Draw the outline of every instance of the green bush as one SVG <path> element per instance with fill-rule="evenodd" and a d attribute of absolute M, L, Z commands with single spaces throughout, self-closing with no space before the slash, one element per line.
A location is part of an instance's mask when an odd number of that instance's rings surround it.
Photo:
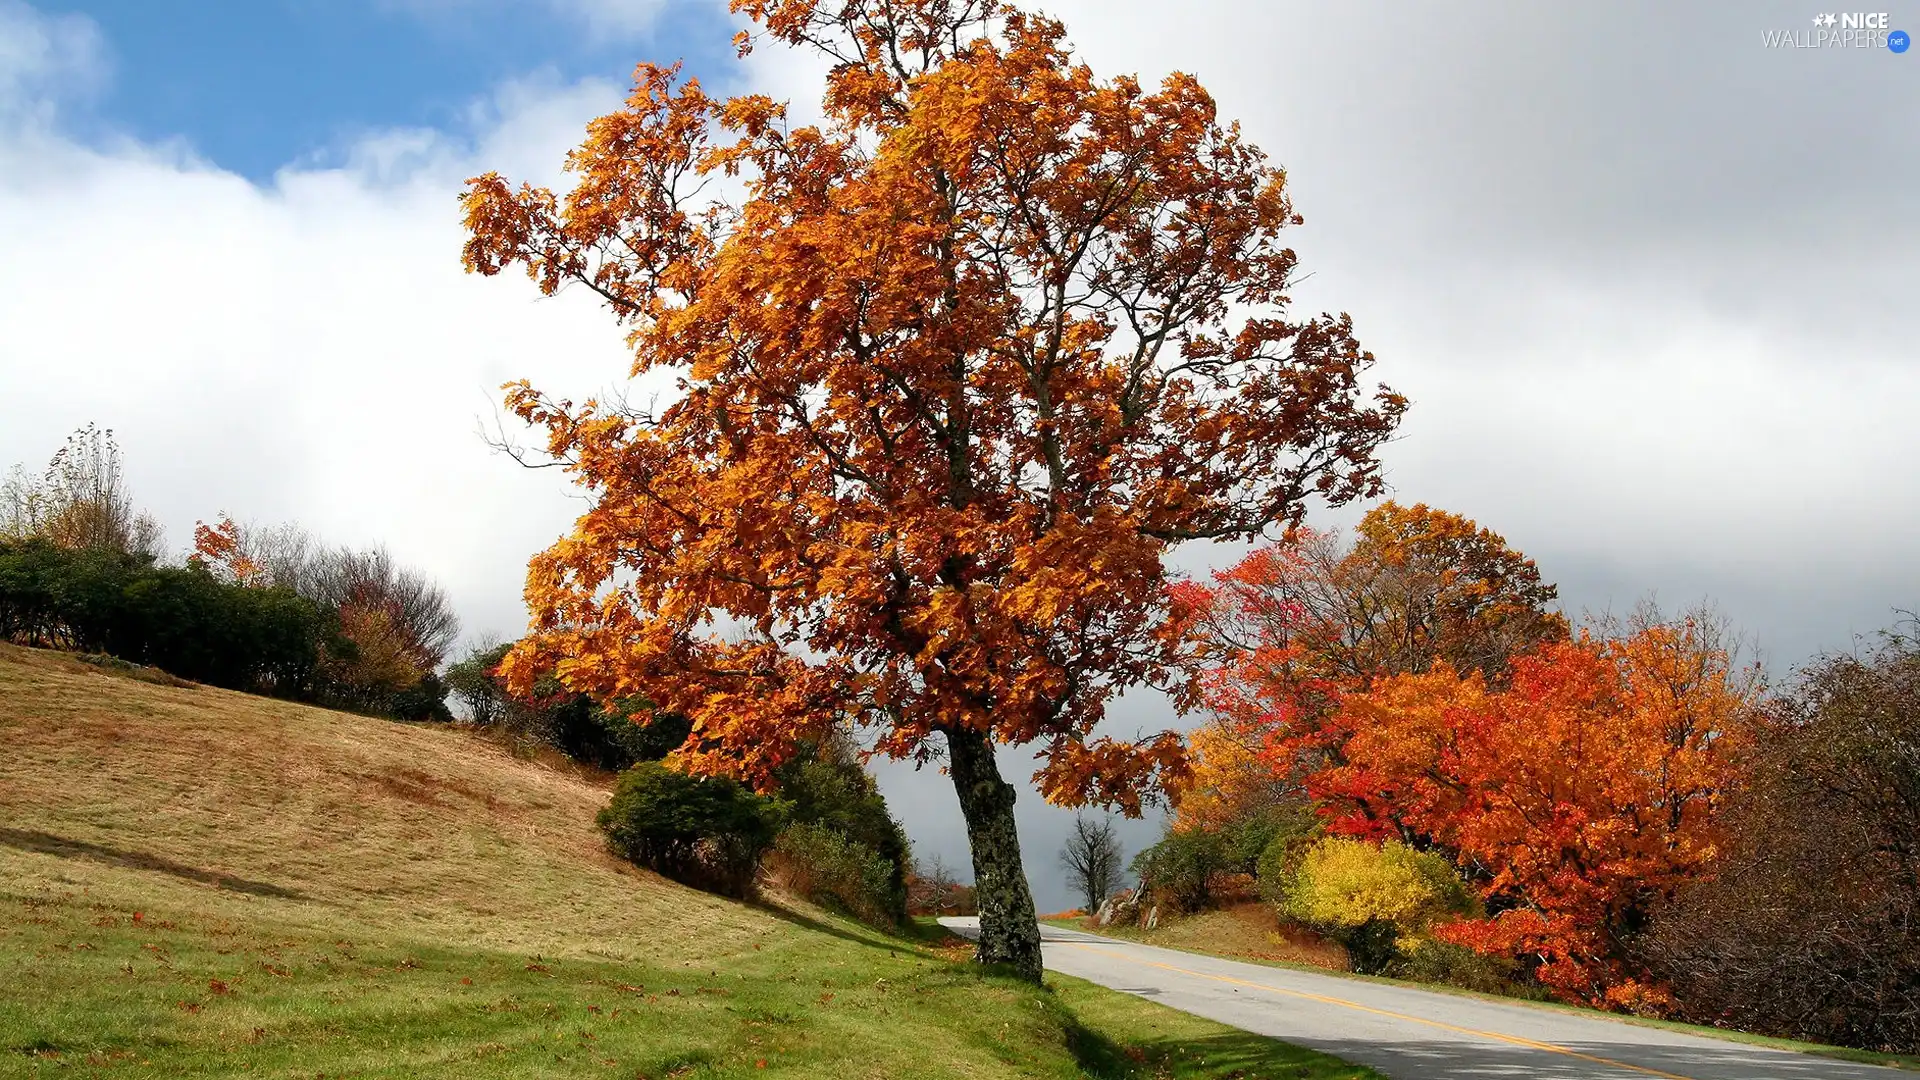
<path fill-rule="evenodd" d="M 644 762 L 621 774 L 611 803 L 596 818 L 615 853 L 677 881 L 734 897 L 750 894 L 758 861 L 774 838 L 784 815 L 778 802 L 756 794 L 730 778 L 690 776 L 655 762 Z"/>
<path fill-rule="evenodd" d="M 1224 857 L 1231 872 L 1257 875 L 1260 859 L 1276 838 L 1284 835 L 1319 834 L 1318 817 L 1307 804 L 1289 804 L 1265 806 L 1248 811 L 1220 828 Z"/>
<path fill-rule="evenodd" d="M 1257 859 L 1254 868 L 1262 898 L 1276 902 L 1283 900 L 1287 884 L 1309 848 L 1323 836 L 1324 828 L 1320 818 L 1307 807 L 1274 823 L 1274 827 L 1266 833 L 1266 842 Z"/>
<path fill-rule="evenodd" d="M 684 744 L 692 727 L 686 718 L 655 709 L 649 702 L 639 698 L 620 699 L 601 707 L 585 695 L 577 695 L 551 708 L 544 724 L 547 742 L 569 757 L 611 771 L 619 771 L 647 761 L 659 761 Z"/>
<path fill-rule="evenodd" d="M 447 691 L 445 683 L 436 675 L 429 673 L 412 686 L 396 691 L 389 700 L 387 712 L 394 719 L 418 722 L 450 722 L 453 718 L 445 702 Z"/>
<path fill-rule="evenodd" d="M 811 758 L 792 761 L 778 769 L 775 776 L 780 797 L 787 805 L 790 823 L 816 825 L 834 832 L 874 853 L 887 867 L 884 907 L 891 922 L 903 918 L 906 912 L 906 877 L 911 856 L 907 835 L 891 814 L 873 778 L 858 763 Z"/>
<path fill-rule="evenodd" d="M 870 924 L 891 926 L 899 921 L 905 902 L 897 882 L 898 866 L 872 848 L 836 830 L 820 824 L 794 824 L 781 831 L 765 861 L 769 873 L 793 891 L 820 905 L 833 908 Z"/>
<path fill-rule="evenodd" d="M 551 673 L 537 681 L 530 697 L 515 697 L 493 673 L 512 646 L 508 643 L 472 650 L 465 658 L 447 668 L 446 685 L 474 723 L 503 729 L 526 741 L 552 748 L 574 760 L 618 773 L 641 762 L 661 760 L 684 743 L 691 729 L 686 718 L 656 710 L 642 698 L 625 698 L 602 707 L 587 695 L 571 693 Z"/>
<path fill-rule="evenodd" d="M 1206 907 L 1211 897 L 1211 885 L 1215 876 L 1231 869 L 1223 837 L 1218 833 L 1200 829 L 1168 830 L 1159 842 L 1141 851 L 1131 863 L 1131 869 L 1140 879 L 1154 903 L 1185 912 L 1199 911 Z"/>
<path fill-rule="evenodd" d="M 1347 946 L 1357 971 L 1385 974 L 1403 959 L 1402 943 L 1424 936 L 1433 924 L 1452 916 L 1477 914 L 1477 904 L 1452 865 L 1435 853 L 1416 851 L 1392 840 L 1380 846 L 1346 837 L 1326 837 L 1310 846 L 1286 882 L 1282 912 L 1303 924 L 1334 937 Z"/>
<path fill-rule="evenodd" d="M 1490 994 L 1513 994 L 1518 989 L 1514 978 L 1518 966 L 1511 958 L 1486 954 L 1463 946 L 1424 936 L 1397 939 L 1394 958 L 1388 965 L 1388 973 L 1396 977 L 1422 982 L 1449 985 Z"/>

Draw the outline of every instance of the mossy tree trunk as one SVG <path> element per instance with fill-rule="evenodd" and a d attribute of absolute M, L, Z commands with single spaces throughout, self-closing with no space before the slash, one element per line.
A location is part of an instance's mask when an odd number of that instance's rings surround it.
<path fill-rule="evenodd" d="M 1014 810 L 1016 791 L 999 773 L 992 744 L 986 736 L 973 730 L 946 731 L 950 772 L 966 822 L 973 866 L 980 931 L 975 957 L 980 963 L 1008 965 L 1024 978 L 1039 983 L 1043 969 L 1039 930 L 1034 904 L 1022 863 Z"/>

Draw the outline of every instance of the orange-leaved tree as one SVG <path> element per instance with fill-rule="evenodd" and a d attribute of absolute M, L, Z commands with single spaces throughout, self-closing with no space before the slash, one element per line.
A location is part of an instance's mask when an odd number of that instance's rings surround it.
<path fill-rule="evenodd" d="M 983 928 L 976 956 L 1039 977 L 1038 933 L 996 742 L 1039 749 L 1041 792 L 1059 804 L 1108 803 L 1134 813 L 1158 776 L 1184 766 L 1177 732 L 1124 741 L 1092 734 L 1111 696 L 1133 685 L 1179 686 L 1191 651 L 1187 613 L 1168 592 L 1167 550 L 1183 540 L 1250 536 L 1298 517 L 1309 494 L 1339 503 L 1379 488 L 1374 451 L 1396 426 L 1404 400 L 1361 379 L 1371 362 L 1343 317 L 1289 318 L 1286 293 L 1296 265 L 1280 231 L 1297 221 L 1280 172 L 1228 125 L 1195 79 L 1173 74 L 1152 92 L 1131 78 L 1100 80 L 1070 57 L 1060 24 L 995 3 L 951 0 L 733 0 L 766 37 L 829 59 L 820 126 L 791 127 L 783 105 L 758 95 L 715 100 L 675 68 L 641 64 L 625 107 L 594 122 L 567 162 L 578 183 L 564 198 L 485 174 L 467 188 L 465 265 L 487 275 L 518 264 L 548 293 L 574 283 L 595 291 L 629 331 L 634 374 L 666 373 L 676 387 L 657 410 L 553 400 L 520 382 L 507 398 L 592 499 L 573 532 L 531 562 L 527 592 L 534 626 L 503 665 L 511 681 L 554 669 L 569 687 L 605 699 L 639 694 L 693 723 L 679 766 L 761 780 L 802 740 L 837 722 L 865 726 L 874 751 L 923 760 L 943 748 L 968 830 Z"/>
<path fill-rule="evenodd" d="M 1241 731 L 1218 722 L 1205 723 L 1188 734 L 1188 773 L 1172 793 L 1175 830 L 1195 828 L 1216 831 L 1279 811 L 1305 809 L 1298 778 L 1275 771 L 1263 744 L 1245 740 Z"/>
<path fill-rule="evenodd" d="M 203 521 L 196 521 L 194 533 L 194 553 L 188 557 L 190 563 L 203 567 L 224 581 L 242 585 L 265 584 L 269 579 L 268 568 L 248 552 L 245 531 L 224 511 L 211 527 Z"/>
<path fill-rule="evenodd" d="M 1207 585 L 1187 584 L 1184 600 L 1201 612 L 1212 663 L 1202 682 L 1204 703 L 1213 715 L 1203 742 L 1256 755 L 1276 781 L 1297 783 L 1310 772 L 1343 760 L 1343 745 L 1352 733 L 1339 706 L 1346 695 L 1363 692 L 1380 677 L 1428 671 L 1437 661 L 1502 681 L 1515 655 L 1568 634 L 1565 618 L 1549 608 L 1557 594 L 1531 561 L 1508 546 L 1502 537 L 1459 515 L 1421 505 L 1406 507 L 1390 501 L 1371 510 L 1358 524 L 1350 547 L 1332 533 L 1300 528 L 1284 542 L 1256 550 Z M 1247 789 L 1245 753 L 1204 754 L 1186 801 L 1218 815 L 1223 790 Z M 1233 764 L 1217 778 L 1209 759 Z"/>
<path fill-rule="evenodd" d="M 1441 937 L 1524 960 L 1542 983 L 1567 999 L 1635 1007 L 1659 1004 L 1658 990 L 1641 984 L 1625 961 L 1627 941 L 1678 887 L 1706 871 L 1720 844 L 1719 810 L 1743 768 L 1739 750 L 1758 713 L 1760 686 L 1756 670 L 1738 668 L 1716 626 L 1697 617 L 1668 624 L 1648 619 L 1629 635 L 1552 643 L 1513 660 L 1509 686 L 1490 689 L 1480 673 L 1457 674 L 1449 665 L 1381 680 L 1369 692 L 1344 699 L 1344 762 L 1308 778 L 1308 789 L 1334 811 L 1333 831 L 1429 843 L 1452 855 L 1479 887 L 1492 917 L 1445 927 Z"/>

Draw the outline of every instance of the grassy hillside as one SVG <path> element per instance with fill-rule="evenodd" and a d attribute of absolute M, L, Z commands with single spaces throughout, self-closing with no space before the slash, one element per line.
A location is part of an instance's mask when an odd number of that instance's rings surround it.
<path fill-rule="evenodd" d="M 1371 1077 L 1367 1071 L 1077 982 L 1053 978 L 1047 991 L 978 975 L 952 946 L 894 938 L 807 910 L 742 906 L 679 887 L 606 856 L 591 822 L 607 791 L 597 779 L 521 760 L 460 731 L 399 725 L 201 687 L 155 684 L 59 655 L 0 646 L 0 1076 L 546 1077 L 911 1076 Z"/>

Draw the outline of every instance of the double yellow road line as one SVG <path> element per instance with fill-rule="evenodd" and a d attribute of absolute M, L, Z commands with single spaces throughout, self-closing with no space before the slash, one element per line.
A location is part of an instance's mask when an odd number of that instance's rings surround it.
<path fill-rule="evenodd" d="M 1056 941 L 1081 949 L 1145 966 L 1284 996 L 1337 1006 L 1382 1017 L 1419 1024 L 1438 1029 L 1551 1053 L 1666 1080 L 1695 1080 L 1681 1075 L 1583 1053 L 1566 1047 L 1496 1032 L 1462 1027 L 1420 1017 L 1376 1008 L 1340 998 L 1283 988 L 1231 977 L 1186 969 L 1174 965 L 1143 959 L 1076 941 Z"/>

